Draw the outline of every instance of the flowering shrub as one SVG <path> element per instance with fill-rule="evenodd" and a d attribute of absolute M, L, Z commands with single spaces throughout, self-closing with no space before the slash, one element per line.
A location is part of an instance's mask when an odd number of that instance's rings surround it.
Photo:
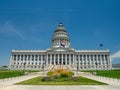
<path fill-rule="evenodd" d="M 63 69 L 56 69 L 53 71 L 51 71 L 46 74 L 55 78 L 58 78 L 59 76 L 62 77 L 70 77 L 74 75 L 74 73 Z"/>

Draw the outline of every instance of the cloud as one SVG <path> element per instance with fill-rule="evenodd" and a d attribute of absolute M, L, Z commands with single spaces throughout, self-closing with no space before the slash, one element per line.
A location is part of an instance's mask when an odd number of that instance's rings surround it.
<path fill-rule="evenodd" d="M 120 50 L 115 53 L 111 55 L 111 59 L 113 60 L 114 59 L 120 58 Z"/>
<path fill-rule="evenodd" d="M 8 35 L 12 35 L 17 36 L 24 40 L 25 38 L 22 32 L 18 29 L 9 21 L 5 22 L 5 23 L 0 25 L 0 33 Z"/>

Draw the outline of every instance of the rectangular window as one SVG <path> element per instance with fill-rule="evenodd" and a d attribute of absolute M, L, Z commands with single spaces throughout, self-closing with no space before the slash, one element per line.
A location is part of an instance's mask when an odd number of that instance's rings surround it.
<path fill-rule="evenodd" d="M 27 59 L 27 55 L 25 55 L 25 62 Z"/>
<path fill-rule="evenodd" d="M 98 55 L 98 61 L 100 61 L 100 55 Z"/>
<path fill-rule="evenodd" d="M 105 56 L 101 55 L 103 61 L 104 61 L 104 57 Z"/>
<path fill-rule="evenodd" d="M 82 55 L 80 55 L 80 61 L 82 61 Z"/>
<path fill-rule="evenodd" d="M 97 57 L 96 59 L 96 55 L 94 55 L 94 59 L 96 62 Z"/>
<path fill-rule="evenodd" d="M 18 62 L 20 59 L 20 55 L 18 55 Z"/>
<path fill-rule="evenodd" d="M 43 55 L 43 62 L 45 59 L 45 55 Z"/>
<path fill-rule="evenodd" d="M 21 61 L 23 61 L 23 55 L 21 55 Z"/>
<path fill-rule="evenodd" d="M 28 60 L 30 60 L 30 55 L 28 55 Z"/>
<path fill-rule="evenodd" d="M 91 61 L 93 61 L 93 55 L 91 55 Z"/>
<path fill-rule="evenodd" d="M 84 55 L 84 62 L 86 59 L 86 55 Z"/>
<path fill-rule="evenodd" d="M 107 62 L 107 55 L 105 55 L 105 59 Z"/>
<path fill-rule="evenodd" d="M 41 55 L 39 55 L 39 61 L 41 61 Z"/>
<path fill-rule="evenodd" d="M 14 59 L 16 62 L 16 55 L 14 55 Z"/>
<path fill-rule="evenodd" d="M 34 59 L 34 55 L 32 55 L 32 62 Z"/>
<path fill-rule="evenodd" d="M 87 59 L 89 62 L 89 55 L 87 55 Z"/>
<path fill-rule="evenodd" d="M 35 58 L 36 62 L 38 59 L 38 55 L 36 55 Z"/>
<path fill-rule="evenodd" d="M 78 55 L 76 55 L 76 61 L 78 61 Z"/>

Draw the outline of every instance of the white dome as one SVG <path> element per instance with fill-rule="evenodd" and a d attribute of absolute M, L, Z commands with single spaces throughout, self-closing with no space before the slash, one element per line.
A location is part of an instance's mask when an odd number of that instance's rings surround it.
<path fill-rule="evenodd" d="M 63 26 L 61 22 L 58 27 L 56 29 L 53 36 L 52 41 L 52 47 L 60 47 L 61 45 L 61 39 L 62 41 L 65 45 L 65 47 L 69 47 L 70 45 L 70 40 L 68 34 L 66 30 Z"/>

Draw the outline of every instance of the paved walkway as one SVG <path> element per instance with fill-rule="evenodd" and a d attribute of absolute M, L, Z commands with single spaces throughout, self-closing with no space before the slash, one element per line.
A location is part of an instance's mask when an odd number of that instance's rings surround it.
<path fill-rule="evenodd" d="M 45 74 L 41 72 L 41 73 L 30 75 L 19 77 L 11 79 L 6 79 L 3 81 L 4 80 L 0 80 L 0 90 L 120 90 L 120 81 L 118 82 L 117 80 L 107 79 L 103 78 L 90 75 L 86 75 L 82 74 L 80 75 L 82 76 L 96 80 L 104 82 L 110 84 L 108 85 L 70 85 L 72 86 L 68 85 L 63 85 L 65 86 L 58 85 L 54 85 L 56 86 L 52 85 L 47 86 L 49 85 L 14 85 L 14 83 L 15 83 L 26 80 L 32 78 L 42 75 L 46 75 Z M 80 74 L 79 72 L 78 74 Z"/>

